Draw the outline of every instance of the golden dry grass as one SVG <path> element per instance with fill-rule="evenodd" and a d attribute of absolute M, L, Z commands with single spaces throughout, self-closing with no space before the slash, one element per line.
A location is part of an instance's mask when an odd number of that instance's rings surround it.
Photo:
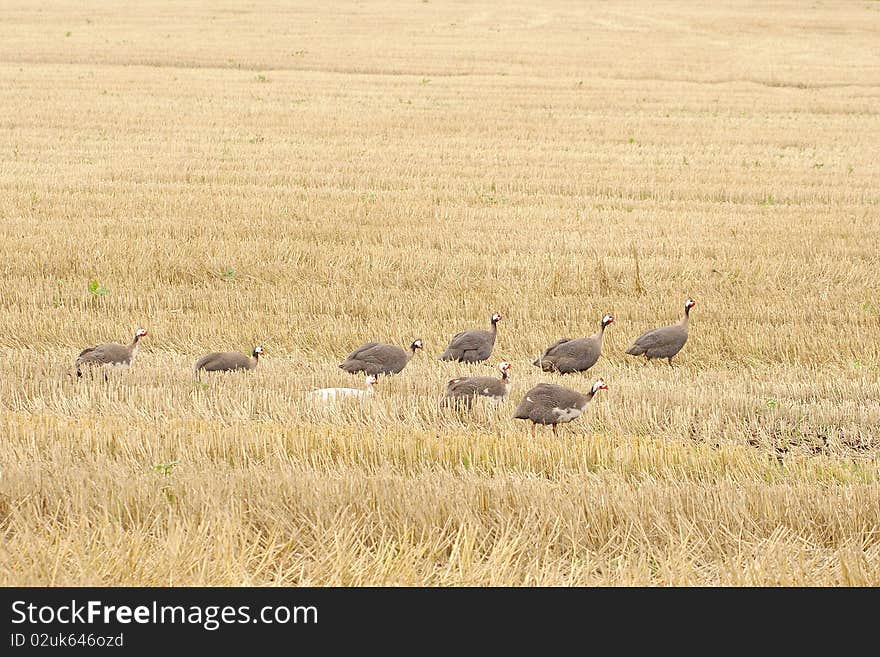
<path fill-rule="evenodd" d="M 66 3 L 63 7 L 4 1 L 0 35 L 0 223 L 3 247 L 0 328 L 0 584 L 130 585 L 407 584 L 880 584 L 880 272 L 877 249 L 880 233 L 880 2 L 759 2 L 696 9 L 692 3 L 457 3 L 337 3 L 321 11 L 281 2 Z M 611 387 L 556 438 L 510 419 L 515 400 L 534 382 L 559 380 L 528 365 L 557 336 L 590 334 L 608 310 L 618 315 L 594 371 L 562 381 L 583 391 L 600 375 Z M 335 367 L 350 349 L 371 338 L 405 344 L 417 336 L 427 347 L 400 376 L 382 381 L 372 403 L 324 413 L 303 403 L 310 388 L 360 383 Z M 446 379 L 463 372 L 487 373 L 502 358 L 514 363 L 512 401 L 469 414 L 441 412 L 436 403 Z M 643 330 L 677 318 L 687 294 L 699 300 L 678 370 L 622 355 L 629 341 Z M 150 331 L 135 367 L 103 381 L 70 377 L 77 350 L 96 341 L 127 340 L 139 325 Z M 506 315 L 491 363 L 466 367 L 436 361 L 452 332 L 485 324 L 496 309 Z M 193 383 L 189 367 L 207 349 L 249 349 L 258 342 L 267 349 L 258 371 Z M 110 291 L 94 298 L 86 287 L 95 278 Z M 154 465 L 180 461 L 164 475 Z"/>

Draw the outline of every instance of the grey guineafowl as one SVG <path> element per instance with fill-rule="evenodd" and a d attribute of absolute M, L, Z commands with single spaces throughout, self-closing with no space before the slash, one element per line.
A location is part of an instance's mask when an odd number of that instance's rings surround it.
<path fill-rule="evenodd" d="M 137 354 L 140 339 L 147 335 L 147 331 L 143 329 L 137 329 L 132 342 L 127 345 L 115 343 L 106 343 L 87 348 L 81 351 L 75 363 L 77 377 L 83 377 L 82 366 L 89 366 L 128 367 L 133 363 Z"/>
<path fill-rule="evenodd" d="M 220 371 L 251 370 L 257 367 L 260 355 L 264 352 L 262 346 L 258 346 L 253 349 L 251 358 L 240 352 L 213 352 L 199 358 L 194 365 L 194 375 L 197 379 L 201 371 L 213 372 Z"/>
<path fill-rule="evenodd" d="M 561 374 L 586 371 L 595 365 L 601 354 L 602 340 L 606 327 L 615 321 L 613 314 L 606 314 L 602 319 L 599 331 L 592 336 L 575 339 L 561 338 L 547 348 L 541 356 L 532 363 L 546 372 L 557 372 Z"/>
<path fill-rule="evenodd" d="M 492 353 L 497 333 L 497 323 L 503 319 L 500 314 L 494 313 L 491 319 L 491 328 L 487 330 L 479 329 L 465 330 L 454 335 L 444 353 L 440 356 L 440 360 L 466 362 L 472 363 L 481 362 L 489 358 Z"/>
<path fill-rule="evenodd" d="M 555 435 L 557 431 L 557 424 L 569 422 L 581 416 L 591 400 L 599 390 L 607 389 L 607 385 L 602 379 L 598 379 L 592 386 L 591 390 L 587 395 L 559 385 L 543 383 L 537 385 L 528 391 L 518 405 L 514 413 L 514 418 L 532 421 L 532 434 L 534 437 L 537 424 L 551 425 Z"/>
<path fill-rule="evenodd" d="M 690 310 L 695 304 L 694 299 L 688 298 L 685 303 L 684 315 L 677 323 L 648 331 L 639 336 L 625 353 L 637 356 L 644 355 L 647 360 L 658 358 L 666 358 L 670 366 L 672 366 L 672 358 L 682 349 L 688 338 L 688 323 Z"/>
<path fill-rule="evenodd" d="M 363 373 L 376 376 L 383 374 L 395 374 L 401 372 L 417 351 L 423 349 L 422 339 L 416 339 L 410 345 L 408 350 L 389 344 L 373 342 L 369 342 L 359 347 L 349 354 L 345 361 L 338 366 L 349 373 Z"/>
<path fill-rule="evenodd" d="M 475 397 L 482 396 L 496 402 L 505 400 L 510 392 L 511 384 L 509 375 L 510 363 L 505 361 L 497 365 L 502 377 L 498 378 L 486 376 L 477 376 L 461 377 L 451 380 L 447 383 L 446 394 L 444 401 L 444 406 L 459 405 L 469 409 Z"/>

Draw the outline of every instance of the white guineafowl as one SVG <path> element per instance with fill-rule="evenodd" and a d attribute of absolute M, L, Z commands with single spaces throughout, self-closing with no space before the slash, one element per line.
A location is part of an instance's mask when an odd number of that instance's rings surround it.
<path fill-rule="evenodd" d="M 347 399 L 354 399 L 365 400 L 370 398 L 373 393 L 373 387 L 378 383 L 378 377 L 375 375 L 368 375 L 365 379 L 365 387 L 360 389 L 343 387 L 335 388 L 325 388 L 312 391 L 307 394 L 308 401 L 330 404 Z"/>

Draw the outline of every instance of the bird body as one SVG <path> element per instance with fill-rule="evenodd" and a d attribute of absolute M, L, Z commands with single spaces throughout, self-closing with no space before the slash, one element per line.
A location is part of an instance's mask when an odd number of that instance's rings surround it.
<path fill-rule="evenodd" d="M 87 348 L 80 352 L 75 363 L 77 377 L 83 377 L 82 366 L 89 366 L 129 367 L 134 361 L 137 355 L 140 339 L 148 334 L 145 329 L 137 329 L 132 342 L 127 345 L 116 343 L 106 343 Z"/>
<path fill-rule="evenodd" d="M 212 372 L 222 371 L 251 370 L 257 367 L 259 357 L 263 352 L 263 348 L 259 345 L 253 350 L 251 358 L 240 352 L 214 352 L 204 355 L 195 362 L 194 367 L 194 376 L 198 378 L 201 371 Z"/>
<path fill-rule="evenodd" d="M 474 329 L 462 331 L 454 335 L 444 353 L 440 356 L 440 360 L 466 362 L 481 362 L 489 358 L 492 353 L 497 333 L 497 322 L 503 318 L 496 312 L 491 319 L 491 328 L 487 330 L 479 329 Z"/>
<path fill-rule="evenodd" d="M 312 391 L 307 394 L 307 399 L 314 402 L 331 403 L 347 399 L 358 399 L 363 401 L 371 397 L 373 393 L 373 386 L 379 381 L 376 375 L 368 375 L 365 380 L 365 387 L 361 389 L 353 388 L 325 388 Z"/>
<path fill-rule="evenodd" d="M 395 374 L 401 372 L 417 351 L 423 348 L 422 340 L 418 339 L 412 342 L 407 351 L 395 345 L 375 342 L 369 342 L 362 345 L 350 353 L 344 362 L 338 366 L 342 369 L 352 374 L 362 372 L 369 375 L 377 376 L 383 374 Z"/>
<path fill-rule="evenodd" d="M 469 408 L 477 396 L 485 397 L 494 402 L 504 401 L 510 394 L 511 384 L 508 372 L 511 363 L 503 362 L 498 365 L 502 377 L 498 378 L 483 376 L 461 377 L 448 381 L 444 401 L 447 406 L 457 403 Z"/>
<path fill-rule="evenodd" d="M 556 372 L 563 374 L 585 371 L 591 368 L 598 360 L 601 354 L 602 340 L 606 326 L 615 321 L 614 316 L 607 313 L 603 318 L 598 332 L 591 336 L 575 339 L 561 338 L 547 348 L 543 354 L 532 363 L 546 372 Z"/>
<path fill-rule="evenodd" d="M 589 394 L 585 394 L 559 385 L 543 383 L 537 385 L 528 391 L 518 405 L 514 413 L 514 418 L 529 420 L 533 423 L 533 435 L 536 425 L 551 425 L 555 434 L 557 424 L 569 422 L 581 416 L 589 403 L 598 390 L 607 389 L 605 382 L 600 378 L 593 385 Z"/>
<path fill-rule="evenodd" d="M 688 298 L 685 303 L 684 315 L 677 323 L 648 331 L 639 336 L 628 349 L 626 353 L 637 356 L 644 355 L 647 360 L 658 358 L 666 358 L 670 366 L 672 366 L 672 358 L 682 349 L 688 338 L 688 329 L 689 311 L 695 304 L 695 300 Z"/>

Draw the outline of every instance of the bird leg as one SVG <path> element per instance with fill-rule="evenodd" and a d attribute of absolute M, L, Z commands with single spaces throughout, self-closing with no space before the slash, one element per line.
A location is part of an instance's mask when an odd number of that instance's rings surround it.
<path fill-rule="evenodd" d="M 672 357 L 670 357 L 667 359 L 670 367 L 674 368 L 674 366 L 672 362 Z"/>
<path fill-rule="evenodd" d="M 532 438 L 535 439 L 536 437 L 536 432 L 537 426 L 534 422 L 532 425 L 532 432 L 531 430 Z"/>
<path fill-rule="evenodd" d="M 551 425 L 552 427 L 553 432 L 554 436 L 558 436 L 557 429 L 557 423 L 556 425 L 555 423 Z"/>

